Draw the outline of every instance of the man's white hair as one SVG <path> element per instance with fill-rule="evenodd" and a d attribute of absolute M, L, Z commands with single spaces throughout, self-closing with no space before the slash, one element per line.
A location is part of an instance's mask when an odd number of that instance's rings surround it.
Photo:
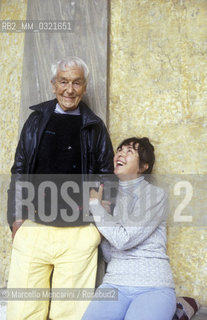
<path fill-rule="evenodd" d="M 89 69 L 85 62 L 81 59 L 77 57 L 73 56 L 69 56 L 57 61 L 51 65 L 52 78 L 50 82 L 55 83 L 58 70 L 59 71 L 64 71 L 69 67 L 77 67 L 77 66 L 82 69 L 84 74 L 84 78 L 87 84 L 87 82 L 89 74 Z"/>

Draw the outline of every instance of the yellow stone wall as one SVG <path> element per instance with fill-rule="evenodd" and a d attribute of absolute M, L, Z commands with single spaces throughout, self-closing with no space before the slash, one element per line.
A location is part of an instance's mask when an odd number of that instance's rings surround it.
<path fill-rule="evenodd" d="M 18 136 L 20 100 L 23 56 L 24 42 L 24 33 L 0 33 L 0 75 L 1 79 L 0 92 L 0 110 L 1 114 L 0 121 L 0 175 L 1 173 L 0 182 L 0 213 L 1 211 L 0 220 L 0 287 L 5 286 L 8 275 L 8 268 L 10 259 L 11 247 L 11 233 L 8 227 L 5 227 L 6 205 L 6 191 L 8 183 L 8 175 L 13 162 L 14 154 L 17 143 Z M 26 16 L 27 0 L 1 0 L 0 15 L 0 20 L 24 20 Z"/>
<path fill-rule="evenodd" d="M 157 163 L 154 171 L 159 174 L 171 175 L 192 173 L 202 175 L 207 173 L 207 118 L 206 114 L 207 94 L 207 0 L 111 0 L 110 55 L 109 127 L 114 147 L 124 138 L 134 135 L 149 137 L 155 145 Z M 7 34 L 1 33 L 0 42 L 1 50 L 0 69 L 1 75 L 0 98 L 1 104 L 0 135 L 1 141 L 0 164 L 0 174 L 8 174 L 12 163 L 17 141 L 22 69 L 24 38 L 24 34 Z M 170 257 L 175 281 L 177 294 L 196 297 L 201 304 L 207 305 L 207 294 L 206 290 L 207 276 L 207 252 L 206 248 L 207 238 L 206 228 L 171 225 L 168 230 L 168 253 Z M 3 219 L 6 211 L 5 186 L 7 179 L 2 177 L 0 187 L 1 194 L 0 243 L 0 286 L 5 286 L 7 277 L 11 246 L 10 231 L 4 227 Z M 1 6 L 0 19 L 26 19 L 27 0 L 1 0 Z M 202 189 L 201 201 L 205 201 L 205 193 Z M 198 209 L 197 215 L 201 214 Z"/>
<path fill-rule="evenodd" d="M 166 175 L 166 180 L 170 176 L 171 181 L 178 174 L 183 174 L 183 180 L 187 179 L 185 174 L 195 174 L 192 179 L 196 180 L 199 173 L 202 177 L 207 173 L 207 35 L 207 0 L 111 0 L 110 63 L 110 85 L 109 128 L 114 148 L 124 138 L 132 136 L 148 136 L 156 147 L 156 160 L 155 173 Z M 181 224 L 171 224 L 168 229 L 168 253 L 170 257 L 176 286 L 177 295 L 187 295 L 198 299 L 201 304 L 207 305 L 207 293 L 206 289 L 207 277 L 207 229 L 200 226 L 198 222 L 195 226 L 188 227 Z M 201 207 L 206 207 L 206 184 L 201 193 Z M 206 215 L 206 211 L 199 212 L 199 207 L 196 213 L 198 219 L 202 215 Z M 200 195 L 199 184 L 195 183 L 198 189 L 194 190 L 194 194 Z"/>

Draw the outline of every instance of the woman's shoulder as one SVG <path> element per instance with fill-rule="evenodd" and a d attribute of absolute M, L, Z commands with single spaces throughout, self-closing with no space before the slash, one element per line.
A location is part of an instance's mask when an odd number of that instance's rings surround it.
<path fill-rule="evenodd" d="M 153 194 L 162 198 L 162 197 L 167 198 L 167 193 L 163 188 L 159 186 L 149 182 L 144 179 L 144 181 L 143 179 L 140 185 L 140 190 L 145 193 L 148 194 Z"/>

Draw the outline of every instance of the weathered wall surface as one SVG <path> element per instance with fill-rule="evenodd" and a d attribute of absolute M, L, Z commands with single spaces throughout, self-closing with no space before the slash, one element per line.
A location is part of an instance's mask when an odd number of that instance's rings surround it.
<path fill-rule="evenodd" d="M 175 281 L 177 294 L 196 297 L 202 304 L 207 304 L 207 293 L 206 289 L 207 277 L 207 252 L 206 248 L 207 230 L 201 227 L 200 216 L 206 215 L 206 211 L 198 208 L 206 208 L 206 184 L 202 185 L 196 182 L 198 173 L 206 180 L 202 175 L 207 173 L 207 39 L 207 1 L 203 0 L 111 0 L 111 9 L 110 100 L 109 129 L 115 147 L 122 139 L 131 136 L 148 136 L 155 145 L 157 162 L 155 168 L 156 173 L 173 176 L 179 174 L 195 174 L 194 178 L 196 187 L 192 201 L 200 200 L 200 205 L 196 205 L 196 223 L 189 227 L 181 223 L 171 225 L 168 230 L 168 253 L 170 257 Z M 197 193 L 201 199 L 195 198 Z M 185 175 L 179 179 L 186 179 Z"/>
<path fill-rule="evenodd" d="M 24 33 L 8 33 L 0 32 L 0 75 L 1 79 L 0 92 L 0 110 L 1 114 L 0 121 L 0 193 L 0 243 L 0 287 L 5 286 L 8 275 L 8 271 L 10 259 L 11 247 L 11 233 L 9 229 L 5 224 L 7 200 L 6 192 L 8 183 L 8 179 L 17 143 L 19 122 L 20 99 L 22 72 L 23 55 L 24 45 Z M 26 0 L 1 0 L 0 20 L 24 20 L 26 16 L 27 2 Z"/>
<path fill-rule="evenodd" d="M 157 162 L 155 169 L 156 173 L 173 176 L 179 174 L 183 174 L 184 179 L 188 179 L 185 174 L 194 174 L 196 182 L 198 173 L 203 178 L 207 171 L 207 116 L 206 112 L 207 104 L 207 0 L 111 0 L 110 63 L 109 127 L 114 147 L 124 138 L 133 135 L 148 136 L 155 145 Z M 177 295 L 184 295 L 196 297 L 202 304 L 207 304 L 207 293 L 206 289 L 207 277 L 207 229 L 198 222 L 190 227 L 179 224 L 170 225 L 168 229 L 168 250 L 174 275 Z M 1 33 L 0 43 L 1 47 L 1 59 L 0 68 L 2 81 L 0 89 L 1 113 L 0 133 L 1 137 L 0 172 L 8 175 L 11 166 L 17 141 L 23 54 L 24 34 L 7 34 Z M 6 206 L 4 187 L 6 182 L 2 181 L 1 187 L 0 254 L 0 286 L 4 286 L 8 271 L 10 248 L 10 233 L 8 228 L 2 227 Z M 0 18 L 5 19 L 25 19 L 27 2 L 22 0 L 2 0 Z M 197 183 L 193 184 L 196 188 L 191 204 L 199 197 L 200 207 L 205 208 L 206 196 L 205 184 Z M 206 210 L 202 210 L 195 205 L 196 222 L 206 214 Z"/>

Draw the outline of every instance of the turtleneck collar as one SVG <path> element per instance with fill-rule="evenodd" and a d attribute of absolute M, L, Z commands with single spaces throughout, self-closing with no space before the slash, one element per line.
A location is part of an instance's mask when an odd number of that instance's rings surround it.
<path fill-rule="evenodd" d="M 134 189 L 144 178 L 144 176 L 142 176 L 138 177 L 138 178 L 126 181 L 120 181 L 119 179 L 119 187 L 121 190 Z"/>
<path fill-rule="evenodd" d="M 63 110 L 58 103 L 56 104 L 55 113 L 63 114 L 76 115 L 80 115 L 80 111 L 79 107 L 74 110 L 70 110 L 66 111 Z"/>

